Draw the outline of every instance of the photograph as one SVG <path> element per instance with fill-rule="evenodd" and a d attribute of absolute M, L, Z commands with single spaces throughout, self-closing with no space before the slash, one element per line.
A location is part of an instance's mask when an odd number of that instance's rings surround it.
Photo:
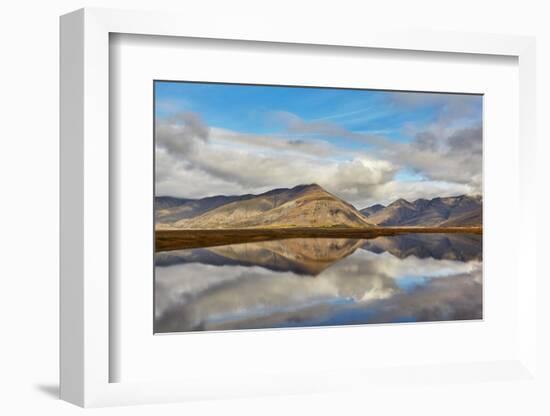
<path fill-rule="evenodd" d="M 401 91 L 317 86 L 239 84 L 211 82 L 155 80 L 154 85 L 154 274 L 154 333 L 170 333 L 450 321 L 483 320 L 482 226 L 483 188 L 483 95 L 452 92 Z"/>

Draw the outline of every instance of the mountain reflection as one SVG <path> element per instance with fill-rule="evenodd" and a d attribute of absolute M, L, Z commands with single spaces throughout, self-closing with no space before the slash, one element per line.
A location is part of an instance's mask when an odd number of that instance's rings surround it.
<path fill-rule="evenodd" d="M 349 239 L 309 238 L 297 238 L 262 242 L 237 244 L 200 249 L 160 252 L 156 254 L 156 266 L 165 266 L 186 263 L 197 263 L 221 266 L 225 265 L 260 266 L 273 271 L 290 271 L 297 274 L 306 275 L 316 275 L 320 273 L 332 264 L 351 254 L 363 244 L 363 240 Z"/>
<path fill-rule="evenodd" d="M 294 239 L 238 244 L 210 248 L 162 252 L 156 253 L 155 284 L 155 332 L 171 332 L 285 327 L 468 319 L 480 319 L 482 315 L 482 288 L 481 237 L 475 235 L 441 234 L 419 235 L 410 234 L 392 237 L 381 237 L 371 240 L 333 239 Z"/>
<path fill-rule="evenodd" d="M 366 249 L 375 253 L 388 252 L 397 257 L 404 258 L 412 255 L 421 258 L 427 258 L 444 259 L 465 261 L 476 260 L 482 261 L 482 236 L 475 234 L 406 234 L 392 237 L 380 237 L 370 240 L 365 240 L 362 248 Z"/>
<path fill-rule="evenodd" d="M 482 236 L 473 234 L 411 234 L 388 237 L 379 237 L 368 240 L 322 238 L 301 238 L 251 243 L 245 243 L 200 249 L 157 252 L 155 264 L 159 267 L 187 263 L 197 263 L 220 266 L 238 265 L 243 266 L 259 266 L 276 271 L 290 271 L 297 274 L 308 275 L 317 275 L 328 267 L 353 253 L 356 249 L 361 248 L 376 253 L 388 253 L 401 259 L 411 256 L 426 258 L 466 261 L 482 259 Z"/>

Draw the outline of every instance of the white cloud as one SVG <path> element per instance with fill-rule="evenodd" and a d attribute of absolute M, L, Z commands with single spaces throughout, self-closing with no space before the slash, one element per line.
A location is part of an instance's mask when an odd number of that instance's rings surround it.
<path fill-rule="evenodd" d="M 277 136 L 246 134 L 208 126 L 194 113 L 182 113 L 168 119 L 156 121 L 156 194 L 195 198 L 223 194 L 261 193 L 274 188 L 295 186 L 300 184 L 317 183 L 336 195 L 360 208 L 376 203 L 388 203 L 398 198 L 413 199 L 481 192 L 481 127 L 477 126 L 449 131 L 442 136 L 436 130 L 420 131 L 411 143 L 396 143 L 385 138 L 365 138 L 370 145 L 358 151 L 335 145 L 317 135 L 338 133 L 346 135 L 347 139 L 362 141 L 364 135 L 351 132 L 325 121 L 307 124 L 289 113 L 283 113 L 302 134 L 299 139 L 291 139 L 292 135 Z M 420 173 L 423 180 L 405 182 L 396 178 L 396 174 L 402 167 Z"/>

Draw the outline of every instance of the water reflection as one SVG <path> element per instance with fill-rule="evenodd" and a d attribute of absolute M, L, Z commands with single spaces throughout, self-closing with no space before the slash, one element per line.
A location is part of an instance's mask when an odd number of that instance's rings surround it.
<path fill-rule="evenodd" d="M 208 248 L 156 253 L 155 284 L 155 332 L 169 332 L 354 324 L 467 319 L 480 319 L 482 315 L 482 286 L 481 237 L 476 235 L 413 234 L 393 237 L 380 237 L 370 240 L 338 239 L 295 239 L 239 244 Z"/>

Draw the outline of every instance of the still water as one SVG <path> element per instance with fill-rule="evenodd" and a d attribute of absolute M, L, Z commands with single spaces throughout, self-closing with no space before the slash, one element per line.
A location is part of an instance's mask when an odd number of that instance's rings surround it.
<path fill-rule="evenodd" d="M 380 237 L 368 240 L 311 238 L 301 238 L 156 253 L 155 268 L 155 333 L 176 332 L 360 324 L 482 319 L 482 236 L 470 234 L 409 234 L 391 237 Z"/>

